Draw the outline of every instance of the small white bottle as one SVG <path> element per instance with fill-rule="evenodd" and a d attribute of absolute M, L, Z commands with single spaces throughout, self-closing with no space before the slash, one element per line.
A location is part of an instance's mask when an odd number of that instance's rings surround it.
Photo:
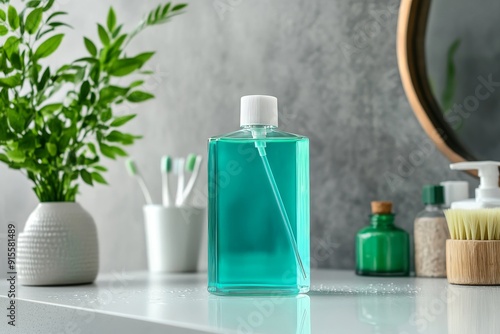
<path fill-rule="evenodd" d="M 451 203 L 455 202 L 460 201 L 466 200 L 470 198 L 469 193 L 469 183 L 466 181 L 444 181 L 439 184 L 444 187 L 444 202 L 443 209 L 448 209 L 451 207 Z"/>

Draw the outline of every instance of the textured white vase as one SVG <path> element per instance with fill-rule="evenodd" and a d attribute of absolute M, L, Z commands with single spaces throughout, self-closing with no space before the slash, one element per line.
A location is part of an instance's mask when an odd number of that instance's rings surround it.
<path fill-rule="evenodd" d="M 99 266 L 98 243 L 96 226 L 92 217 L 80 204 L 69 202 L 51 202 L 39 204 L 29 217 L 23 232 L 18 235 L 17 268 L 19 282 L 24 285 L 61 285 L 90 283 L 94 281 L 97 275 Z"/>

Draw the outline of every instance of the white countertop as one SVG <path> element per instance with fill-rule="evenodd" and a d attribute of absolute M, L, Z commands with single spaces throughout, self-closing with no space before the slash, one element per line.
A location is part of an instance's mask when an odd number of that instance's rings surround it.
<path fill-rule="evenodd" d="M 179 274 L 117 273 L 101 275 L 94 284 L 88 285 L 56 287 L 32 287 L 18 286 L 17 315 L 16 331 L 7 325 L 6 316 L 1 315 L 0 333 L 169 333 L 270 333 L 274 334 L 315 333 L 468 333 L 500 333 L 500 317 L 498 311 L 500 304 L 500 287 L 473 287 L 448 285 L 446 279 L 358 277 L 350 271 L 318 270 L 312 272 L 312 288 L 310 294 L 293 297 L 222 297 L 210 295 L 206 290 L 206 274 Z M 7 285 L 4 279 L 0 285 L 1 310 L 5 310 Z"/>

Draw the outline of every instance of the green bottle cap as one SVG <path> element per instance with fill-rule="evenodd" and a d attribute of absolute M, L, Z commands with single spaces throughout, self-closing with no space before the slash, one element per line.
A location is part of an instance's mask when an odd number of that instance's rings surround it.
<path fill-rule="evenodd" d="M 444 204 L 444 187 L 439 185 L 425 185 L 423 188 L 422 196 L 422 200 L 424 204 Z"/>

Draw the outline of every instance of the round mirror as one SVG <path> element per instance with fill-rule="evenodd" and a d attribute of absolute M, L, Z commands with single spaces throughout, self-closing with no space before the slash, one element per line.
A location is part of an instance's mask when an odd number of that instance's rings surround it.
<path fill-rule="evenodd" d="M 460 0 L 403 0 L 401 4 L 398 28 L 398 59 L 403 85 L 413 109 L 423 128 L 447 157 L 454 162 L 466 160 L 500 160 L 500 81 L 500 42 L 496 42 L 500 34 L 500 28 L 497 17 L 500 12 L 500 2 L 491 0 L 470 1 Z"/>

